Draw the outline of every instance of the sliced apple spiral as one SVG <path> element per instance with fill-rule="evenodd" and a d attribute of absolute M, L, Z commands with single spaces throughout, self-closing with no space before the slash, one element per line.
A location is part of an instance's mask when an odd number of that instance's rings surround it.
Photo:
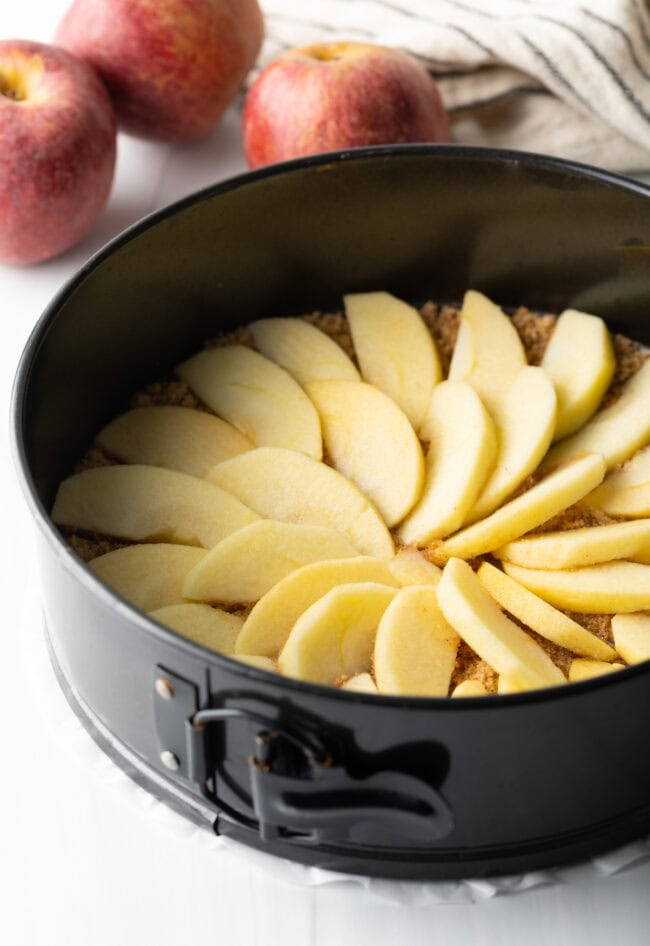
<path fill-rule="evenodd" d="M 205 350 L 178 365 L 175 371 L 209 407 L 236 427 L 257 446 L 277 446 L 300 451 L 316 459 L 322 458 L 322 444 L 317 413 L 299 385 L 289 374 L 273 362 L 246 346 L 235 345 Z"/>
<path fill-rule="evenodd" d="M 442 374 L 439 356 L 433 339 L 418 311 L 386 291 L 344 295 L 345 309 L 356 352 L 364 379 L 388 395 L 402 410 L 417 432 L 425 416 L 434 385 L 440 381 Z"/>
<path fill-rule="evenodd" d="M 59 488 L 51 516 L 56 524 L 136 541 L 156 540 L 211 547 L 226 536 L 257 520 L 259 516 L 234 496 L 206 480 L 160 467 L 125 464 L 88 469 L 63 481 Z"/>
<path fill-rule="evenodd" d="M 424 545 L 434 539 L 449 535 L 461 526 L 468 512 L 473 505 L 494 463 L 496 452 L 496 436 L 493 422 L 473 388 L 463 382 L 447 381 L 435 387 L 421 433 L 422 438 L 430 441 L 426 462 L 425 482 L 422 497 L 415 508 L 401 525 L 398 531 L 403 542 Z"/>
<path fill-rule="evenodd" d="M 349 357 L 337 343 L 318 328 L 299 318 L 268 318 L 251 323 L 249 327 L 256 347 L 263 355 L 279 365 L 292 375 L 303 386 L 312 381 L 333 379 L 360 380 L 359 373 Z"/>
<path fill-rule="evenodd" d="M 280 654 L 278 662 L 282 673 L 307 681 L 332 684 L 341 676 L 347 677 L 370 670 L 375 637 L 382 615 L 397 592 L 394 588 L 374 583 L 357 583 L 337 586 L 308 608 L 296 621 Z"/>
<path fill-rule="evenodd" d="M 209 474 L 209 480 L 240 499 L 244 503 L 265 518 L 324 526 L 344 534 L 361 553 L 388 560 L 394 555 L 394 545 L 388 529 L 372 503 L 352 482 L 332 468 L 297 452 L 276 448 L 259 448 L 217 465 Z"/>
<path fill-rule="evenodd" d="M 109 424 L 97 435 L 96 442 L 116 458 L 126 463 L 160 466 L 202 478 L 214 464 L 253 448 L 253 444 L 237 429 L 220 418 L 203 411 L 174 406 L 152 405 L 131 410 L 121 415 Z"/>
<path fill-rule="evenodd" d="M 407 514 L 421 494 L 424 477 L 424 460 L 420 444 L 410 423 L 394 401 L 374 386 L 361 382 L 341 380 L 310 382 L 305 389 L 319 413 L 325 446 L 335 468 L 358 486 L 375 505 L 387 525 L 392 527 Z"/>

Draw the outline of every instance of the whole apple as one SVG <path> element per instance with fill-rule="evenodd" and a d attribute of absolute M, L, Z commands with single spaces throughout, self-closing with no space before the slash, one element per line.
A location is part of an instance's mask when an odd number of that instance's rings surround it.
<path fill-rule="evenodd" d="M 116 153 L 116 120 L 109 96 L 92 69 L 63 50 L 37 43 L 17 40 L 0 42 L 0 261 L 14 264 L 35 263 L 59 254 L 78 242 L 90 228 L 106 203 L 112 183 Z"/>
<path fill-rule="evenodd" d="M 448 117 L 433 78 L 419 62 L 404 52 L 376 45 L 356 43 L 332 43 L 290 50 L 282 54 L 261 72 L 249 90 L 245 103 L 243 133 L 244 149 L 250 168 L 305 155 L 332 150 L 388 143 L 449 141 Z"/>
<path fill-rule="evenodd" d="M 88 62 L 96 69 L 109 91 L 121 126 L 127 133 L 146 138 L 181 142 L 201 138 L 213 128 L 235 96 L 260 49 L 264 33 L 263 19 L 257 0 L 74 0 L 56 31 L 56 42 Z"/>

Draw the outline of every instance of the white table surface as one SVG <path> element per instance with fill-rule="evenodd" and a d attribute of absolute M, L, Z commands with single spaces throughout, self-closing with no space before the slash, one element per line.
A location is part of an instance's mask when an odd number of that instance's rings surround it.
<path fill-rule="evenodd" d="M 324 946 L 355 941 L 359 946 L 404 943 L 413 946 L 525 943 L 529 946 L 599 946 L 617 939 L 629 946 L 648 942 L 650 922 L 650 859 L 607 878 L 590 869 L 569 871 L 558 880 L 523 893 L 488 898 L 483 887 L 465 888 L 465 902 L 420 906 L 412 889 L 407 904 L 394 904 L 379 890 L 345 884 L 305 887 L 272 860 L 254 858 L 242 849 L 218 845 L 136 789 L 96 748 L 64 703 L 47 665 L 40 633 L 39 589 L 32 548 L 33 528 L 13 471 L 5 427 L 0 458 L 0 490 L 5 537 L 0 546 L 3 614 L 0 677 L 0 943 L 12 946 L 166 946 L 206 946 L 217 941 L 234 946 Z M 25 269 L 0 267 L 0 309 L 2 313 L 1 396 L 6 412 L 16 363 L 29 332 L 52 295 L 92 252 L 134 220 L 200 187 L 246 169 L 240 146 L 238 110 L 234 107 L 208 140 L 186 147 L 160 146 L 120 137 L 116 183 L 107 210 L 84 243 L 55 261 Z M 48 41 L 66 4 L 63 0 L 23 0 L 0 9 L 0 36 Z"/>

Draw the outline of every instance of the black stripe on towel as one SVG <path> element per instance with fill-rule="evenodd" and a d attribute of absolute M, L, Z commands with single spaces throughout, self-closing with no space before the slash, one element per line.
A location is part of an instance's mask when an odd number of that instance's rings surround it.
<path fill-rule="evenodd" d="M 519 37 L 528 47 L 544 64 L 550 73 L 570 91 L 574 98 L 578 100 L 587 111 L 596 116 L 601 120 L 603 120 L 594 109 L 589 101 L 579 94 L 553 61 L 549 59 L 547 55 L 526 36 L 522 33 L 518 33 Z"/>
<path fill-rule="evenodd" d="M 644 78 L 650 78 L 650 72 L 643 67 L 638 58 L 629 34 L 620 26 L 598 15 L 587 9 L 583 9 L 582 13 L 612 30 L 620 35 L 624 41 L 630 55 L 632 61 Z"/>
<path fill-rule="evenodd" d="M 415 20 L 429 22 L 441 27 L 455 32 L 461 35 L 483 52 L 493 58 L 498 58 L 494 50 L 488 47 L 467 30 L 457 25 L 442 21 L 435 17 L 428 17 L 421 13 L 417 13 L 388 0 L 373 0 L 376 4 Z"/>

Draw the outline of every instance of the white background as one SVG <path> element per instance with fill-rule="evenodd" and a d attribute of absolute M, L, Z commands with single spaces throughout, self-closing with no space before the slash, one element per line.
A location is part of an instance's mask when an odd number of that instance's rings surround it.
<path fill-rule="evenodd" d="M 0 456 L 3 538 L 0 544 L 3 609 L 0 684 L 0 940 L 6 946 L 169 946 L 206 946 L 217 941 L 232 946 L 328 946 L 332 944 L 488 944 L 546 946 L 609 944 L 614 937 L 629 946 L 648 942 L 650 863 L 645 859 L 621 873 L 604 878 L 592 867 L 569 871 L 528 892 L 492 897 L 490 888 L 480 885 L 428 890 L 429 894 L 455 903 L 417 905 L 427 891 L 339 884 L 307 888 L 305 873 L 212 841 L 135 789 L 94 747 L 61 699 L 48 667 L 41 642 L 38 580 L 32 559 L 32 526 L 12 468 L 5 425 Z M 167 147 L 121 138 L 116 180 L 109 207 L 84 243 L 56 261 L 24 269 L 0 268 L 1 361 L 1 399 L 7 413 L 11 382 L 22 347 L 37 318 L 53 294 L 92 252 L 134 220 L 200 187 L 245 169 L 239 141 L 239 111 L 234 107 L 207 141 L 188 147 Z M 60 0 L 5 0 L 0 10 L 0 38 L 50 39 L 66 4 Z"/>

